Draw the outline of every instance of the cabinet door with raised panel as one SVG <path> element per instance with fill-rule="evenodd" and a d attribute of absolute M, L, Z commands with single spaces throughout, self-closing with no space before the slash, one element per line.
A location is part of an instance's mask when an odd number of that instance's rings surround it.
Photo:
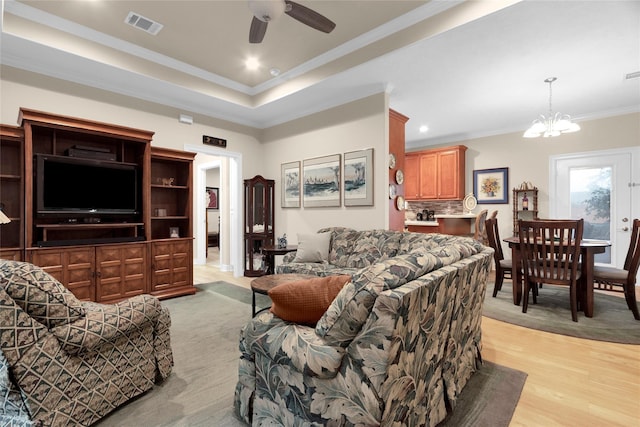
<path fill-rule="evenodd" d="M 172 240 L 155 241 L 151 243 L 152 257 L 151 255 L 152 269 L 151 294 L 156 296 L 165 297 L 191 294 L 196 293 L 192 283 L 192 239 L 177 239 Z"/>
<path fill-rule="evenodd" d="M 437 153 L 429 153 L 420 155 L 420 199 L 434 199 L 438 198 L 438 179 L 439 175 L 438 162 L 438 157 Z"/>
<path fill-rule="evenodd" d="M 439 153 L 438 165 L 439 163 L 439 185 L 437 199 L 461 199 L 460 186 L 460 176 L 461 172 L 459 166 L 459 150 L 450 150 Z"/>
<path fill-rule="evenodd" d="M 142 243 L 135 244 L 96 246 L 96 263 L 97 269 L 96 282 L 97 302 L 113 302 L 145 293 L 147 288 L 147 279 L 146 244 Z"/>
<path fill-rule="evenodd" d="M 79 299 L 89 301 L 95 301 L 95 286 L 94 282 L 95 264 L 95 251 L 93 246 L 90 247 L 43 249 L 28 252 L 28 257 L 30 262 L 41 267 L 65 286 Z"/>
<path fill-rule="evenodd" d="M 419 155 L 406 154 L 405 158 L 405 162 L 404 166 L 405 170 L 404 175 L 405 194 L 404 195 L 406 199 L 411 200 L 419 198 Z M 390 183 L 394 185 L 394 182 Z"/>

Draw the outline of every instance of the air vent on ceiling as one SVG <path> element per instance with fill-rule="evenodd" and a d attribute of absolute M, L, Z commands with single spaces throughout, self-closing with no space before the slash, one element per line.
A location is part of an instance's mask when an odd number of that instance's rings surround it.
<path fill-rule="evenodd" d="M 631 79 L 640 77 L 640 71 L 636 71 L 636 72 L 629 73 L 625 75 L 625 79 Z"/>
<path fill-rule="evenodd" d="M 148 33 L 153 35 L 157 35 L 159 31 L 163 28 L 163 25 L 148 18 L 144 17 L 139 14 L 130 11 L 124 22 L 134 27 L 142 30 Z"/>

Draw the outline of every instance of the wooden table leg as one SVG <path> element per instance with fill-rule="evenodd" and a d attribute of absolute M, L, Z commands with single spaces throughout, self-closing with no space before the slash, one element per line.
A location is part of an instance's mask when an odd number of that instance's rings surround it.
<path fill-rule="evenodd" d="M 583 248 L 582 251 L 581 277 L 583 298 L 584 298 L 585 302 L 582 308 L 586 317 L 593 318 L 594 296 L 593 277 L 594 255 L 594 251 L 589 248 Z"/>
<path fill-rule="evenodd" d="M 256 313 L 256 292 L 254 291 L 252 291 L 252 317 L 255 317 Z"/>
<path fill-rule="evenodd" d="M 515 244 L 512 248 L 512 279 L 513 299 L 514 305 L 520 305 L 522 297 L 522 288 L 523 278 L 521 267 L 520 269 L 521 260 L 519 247 Z"/>

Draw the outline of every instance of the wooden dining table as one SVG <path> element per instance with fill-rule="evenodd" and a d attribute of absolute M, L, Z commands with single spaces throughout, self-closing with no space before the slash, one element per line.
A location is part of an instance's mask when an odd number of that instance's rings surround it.
<path fill-rule="evenodd" d="M 580 246 L 581 258 L 581 275 L 579 285 L 579 289 L 584 302 L 580 308 L 584 313 L 586 317 L 593 317 L 594 296 L 593 277 L 595 254 L 604 253 L 607 247 L 611 247 L 611 242 L 605 240 L 583 239 Z M 515 305 L 520 305 L 523 291 L 523 273 L 521 267 L 520 240 L 519 236 L 515 236 L 503 239 L 509 246 L 512 252 L 512 261 L 513 301 Z"/>

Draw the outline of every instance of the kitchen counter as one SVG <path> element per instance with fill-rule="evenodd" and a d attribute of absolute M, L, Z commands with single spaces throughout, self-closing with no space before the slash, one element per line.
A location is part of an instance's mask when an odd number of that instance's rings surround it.
<path fill-rule="evenodd" d="M 461 235 L 468 236 L 472 234 L 472 225 L 477 215 L 474 213 L 468 213 L 464 214 L 435 214 L 436 221 L 412 220 L 405 220 L 405 225 L 409 231 L 427 233 L 439 233 L 455 235 Z"/>
<path fill-rule="evenodd" d="M 414 220 L 406 220 L 404 225 L 410 226 L 408 225 L 415 226 L 433 226 L 437 227 L 439 226 L 439 222 L 438 221 L 434 221 Z"/>
<path fill-rule="evenodd" d="M 477 215 L 478 214 L 472 213 L 468 213 L 464 214 L 436 214 L 435 217 L 436 219 L 441 218 L 445 219 L 448 218 L 470 219 L 475 219 Z"/>

